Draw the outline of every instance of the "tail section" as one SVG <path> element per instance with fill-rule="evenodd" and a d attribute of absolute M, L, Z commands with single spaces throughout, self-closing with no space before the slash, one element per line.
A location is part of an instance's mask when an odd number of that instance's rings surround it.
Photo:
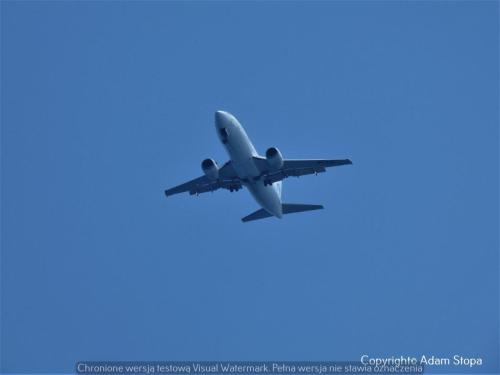
<path fill-rule="evenodd" d="M 282 214 L 286 214 L 316 210 L 325 208 L 321 205 L 301 204 L 282 204 Z M 260 209 L 249 215 L 241 219 L 244 222 L 252 221 L 274 216 L 263 209 Z"/>

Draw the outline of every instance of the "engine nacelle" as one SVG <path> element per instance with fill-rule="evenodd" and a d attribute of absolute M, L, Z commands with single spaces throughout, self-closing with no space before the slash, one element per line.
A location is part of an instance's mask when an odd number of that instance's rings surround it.
<path fill-rule="evenodd" d="M 206 159 L 201 163 L 201 167 L 206 176 L 211 180 L 217 180 L 219 176 L 219 168 L 216 162 L 212 159 Z"/>
<path fill-rule="evenodd" d="M 280 169 L 283 165 L 283 158 L 281 152 L 276 148 L 274 147 L 270 147 L 266 152 L 266 157 L 268 165 L 273 169 Z"/>

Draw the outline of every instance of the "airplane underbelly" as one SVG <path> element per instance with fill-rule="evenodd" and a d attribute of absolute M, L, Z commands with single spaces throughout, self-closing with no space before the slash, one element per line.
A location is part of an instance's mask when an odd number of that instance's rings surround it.
<path fill-rule="evenodd" d="M 233 165 L 236 172 L 241 179 L 246 179 L 251 180 L 256 177 L 260 176 L 260 172 L 257 168 L 253 162 L 253 159 L 250 157 L 249 159 L 243 160 L 233 160 Z"/>
<path fill-rule="evenodd" d="M 252 150 L 247 147 L 243 147 L 236 145 L 228 145 L 228 149 L 234 169 L 238 176 L 242 179 L 251 179 L 260 175 L 260 171 L 257 167 L 253 159 Z"/>
<path fill-rule="evenodd" d="M 260 171 L 255 164 L 253 158 L 256 154 L 255 148 L 245 134 L 241 133 L 236 133 L 231 136 L 228 143 L 226 145 L 227 150 L 235 171 L 239 178 L 249 180 L 260 175 Z"/>

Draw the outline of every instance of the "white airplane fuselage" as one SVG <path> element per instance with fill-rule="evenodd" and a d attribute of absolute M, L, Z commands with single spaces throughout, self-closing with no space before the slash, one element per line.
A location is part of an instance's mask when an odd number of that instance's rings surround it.
<path fill-rule="evenodd" d="M 262 208 L 271 214 L 279 218 L 282 218 L 282 210 L 281 191 L 282 185 L 281 181 L 269 185 L 265 185 L 263 179 L 259 177 L 261 173 L 255 163 L 254 157 L 258 157 L 259 155 L 242 126 L 235 117 L 227 112 L 221 111 L 215 112 L 215 124 L 219 138 L 223 144 L 229 155 L 233 167 L 239 178 L 243 181 L 243 185 L 249 190 L 254 198 Z"/>

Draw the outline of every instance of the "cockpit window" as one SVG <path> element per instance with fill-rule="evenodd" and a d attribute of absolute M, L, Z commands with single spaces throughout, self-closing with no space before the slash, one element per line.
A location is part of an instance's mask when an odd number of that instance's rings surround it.
<path fill-rule="evenodd" d="M 220 128 L 219 130 L 220 136 L 222 140 L 223 143 L 226 143 L 228 139 L 228 132 L 226 128 Z"/>

